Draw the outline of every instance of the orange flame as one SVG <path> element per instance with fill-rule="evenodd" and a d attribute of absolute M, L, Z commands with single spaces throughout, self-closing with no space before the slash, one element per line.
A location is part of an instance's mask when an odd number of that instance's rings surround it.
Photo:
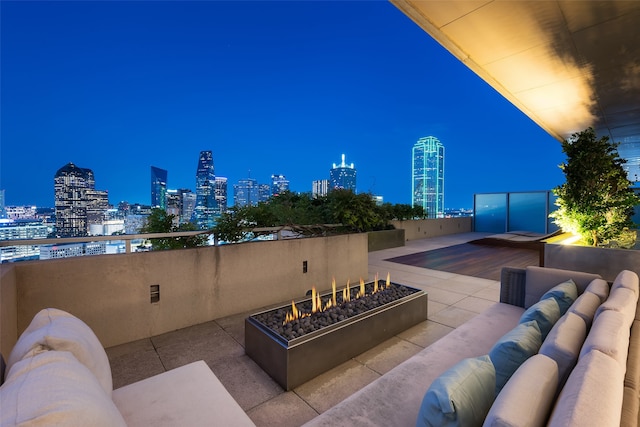
<path fill-rule="evenodd" d="M 312 288 L 312 293 L 311 298 L 312 308 L 310 313 L 305 313 L 298 309 L 294 301 L 292 300 L 290 313 L 286 313 L 283 325 L 297 319 L 308 317 L 313 313 L 325 311 L 330 308 L 338 305 L 337 302 L 336 287 L 335 278 L 332 279 L 332 291 L 331 298 L 329 298 L 323 307 L 321 297 L 314 285 Z M 346 302 L 350 301 L 350 282 L 348 279 L 346 285 L 342 292 L 342 302 Z M 359 290 L 355 298 L 360 298 L 366 296 L 365 283 L 361 277 L 360 282 Z M 378 283 L 378 273 L 375 276 L 373 294 L 380 291 Z M 386 288 L 390 287 L 390 273 L 387 273 Z"/>
<path fill-rule="evenodd" d="M 361 277 L 360 279 L 360 285 L 358 293 L 357 292 L 356 298 L 360 298 L 365 296 L 365 283 L 363 279 Z"/>

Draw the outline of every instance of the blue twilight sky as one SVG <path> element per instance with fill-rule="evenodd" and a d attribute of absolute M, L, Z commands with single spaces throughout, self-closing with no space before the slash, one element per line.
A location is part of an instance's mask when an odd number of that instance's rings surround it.
<path fill-rule="evenodd" d="M 447 208 L 472 207 L 474 192 L 547 190 L 565 181 L 558 166 L 564 159 L 560 144 L 509 103 L 387 1 L 196 1 L 17 2 L 1 1 L 1 165 L 0 188 L 5 189 L 6 205 L 54 206 L 53 178 L 57 170 L 68 162 L 94 170 L 97 189 L 108 190 L 110 202 L 150 203 L 150 165 L 168 170 L 168 188 L 194 188 L 199 151 L 212 149 L 216 175 L 228 177 L 231 204 L 233 184 L 249 175 L 266 184 L 274 173 L 286 175 L 293 191 L 310 192 L 312 180 L 328 178 L 329 169 L 345 152 L 347 162 L 356 164 L 358 192 L 372 192 L 392 203 L 411 203 L 411 149 L 418 137 L 434 135 L 445 144 L 445 204 Z"/>

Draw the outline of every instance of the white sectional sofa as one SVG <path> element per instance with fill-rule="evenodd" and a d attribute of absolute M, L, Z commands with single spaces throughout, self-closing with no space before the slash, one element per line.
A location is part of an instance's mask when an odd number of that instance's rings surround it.
<path fill-rule="evenodd" d="M 332 408 L 310 421 L 306 426 L 456 426 L 594 426 L 638 426 L 640 378 L 640 321 L 638 276 L 630 271 L 622 271 L 611 285 L 593 274 L 540 267 L 523 269 L 505 268 L 502 273 L 500 301 Z M 536 318 L 541 313 L 552 322 L 545 326 Z M 500 384 L 501 376 L 507 384 Z"/>
<path fill-rule="evenodd" d="M 120 388 L 113 391 L 110 365 L 103 347 L 91 329 L 79 319 L 63 311 L 49 308 L 39 312 L 17 342 L 7 360 L 4 381 L 0 389 L 0 426 L 40 425 L 71 426 L 212 426 L 254 426 L 253 423 L 204 362 L 198 361 Z"/>

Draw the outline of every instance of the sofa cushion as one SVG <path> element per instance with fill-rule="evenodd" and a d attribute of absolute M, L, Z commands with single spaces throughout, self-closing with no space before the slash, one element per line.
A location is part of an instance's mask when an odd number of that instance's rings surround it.
<path fill-rule="evenodd" d="M 498 340 L 489 352 L 489 356 L 495 367 L 496 375 L 496 395 L 500 392 L 509 379 L 518 368 L 530 357 L 537 353 L 540 348 L 542 342 L 541 333 L 537 322 L 533 320 L 521 323 Z"/>
<path fill-rule="evenodd" d="M 618 287 L 617 289 L 612 289 L 608 298 L 604 303 L 602 303 L 596 311 L 595 318 L 596 318 L 603 312 L 607 310 L 613 310 L 621 313 L 625 319 L 625 327 L 630 328 L 632 323 L 635 319 L 638 297 L 633 291 L 627 288 Z"/>
<path fill-rule="evenodd" d="M 577 298 L 578 294 L 577 288 L 573 280 L 570 279 L 555 286 L 543 294 L 540 299 L 554 298 L 558 304 L 560 309 L 560 313 L 562 316 Z"/>
<path fill-rule="evenodd" d="M 106 392 L 111 396 L 112 388 L 112 377 L 108 358 L 102 345 L 92 330 L 84 322 L 70 314 L 58 309 L 49 308 L 41 310 L 33 319 L 31 323 L 19 338 L 10 355 L 7 364 L 7 369 L 11 369 L 13 365 L 25 357 L 49 350 L 68 351 L 72 353 L 79 362 L 84 364 L 96 377 Z"/>
<path fill-rule="evenodd" d="M 592 324 L 595 313 L 601 302 L 600 298 L 596 294 L 586 291 L 581 295 L 580 295 L 574 303 L 569 308 L 568 312 L 571 312 L 581 317 L 586 325 L 587 331 L 589 330 Z"/>
<path fill-rule="evenodd" d="M 537 354 L 525 361 L 516 371 L 497 397 L 486 418 L 483 427 L 490 427 L 507 426 L 511 427 L 545 425 L 552 408 L 558 385 L 558 366 L 554 360 L 542 354 Z"/>
<path fill-rule="evenodd" d="M 537 302 L 543 294 L 554 286 L 572 278 L 578 289 L 580 295 L 593 279 L 601 277 L 595 274 L 544 267 L 530 266 L 526 268 L 525 308 L 528 308 Z"/>
<path fill-rule="evenodd" d="M 623 400 L 621 418 L 620 427 L 637 427 L 638 425 L 640 409 L 640 403 L 637 390 L 635 390 L 625 386 L 623 392 Z"/>
<path fill-rule="evenodd" d="M 629 347 L 627 359 L 625 378 L 624 382 L 625 386 L 637 391 L 640 392 L 640 321 L 634 320 L 632 327 L 630 331 Z"/>
<path fill-rule="evenodd" d="M 586 326 L 582 318 L 572 312 L 568 312 L 556 323 L 547 337 L 542 344 L 539 352 L 551 358 L 557 363 L 558 369 L 558 380 L 559 388 L 562 388 L 571 371 L 577 362 L 581 349 L 587 335 Z"/>
<path fill-rule="evenodd" d="M 416 426 L 480 426 L 487 414 L 494 400 L 496 374 L 494 366 L 487 355 L 476 358 L 469 358 L 463 360 L 439 376 L 431 385 L 424 396 L 416 422 Z"/>
<path fill-rule="evenodd" d="M 611 291 L 621 287 L 628 289 L 634 292 L 638 296 L 640 293 L 640 287 L 638 275 L 635 272 L 627 270 L 622 270 L 616 277 L 613 282 L 611 286 Z"/>
<path fill-rule="evenodd" d="M 609 285 L 604 279 L 598 278 L 591 281 L 587 287 L 586 286 L 585 292 L 589 292 L 594 294 L 599 297 L 601 303 L 605 301 L 609 295 L 610 289 Z"/>
<path fill-rule="evenodd" d="M 0 399 L 2 406 L 0 413 L 0 425 L 97 426 L 126 426 L 125 422 L 110 397 L 104 390 L 92 372 L 69 352 L 63 351 L 45 351 L 30 357 L 24 358 L 11 366 L 4 385 L 0 389 Z"/>
<path fill-rule="evenodd" d="M 550 418 L 548 426 L 552 427 L 563 426 L 618 426 L 620 423 L 623 398 L 623 389 L 622 385 L 624 370 L 614 359 L 596 350 L 590 352 L 580 359 L 568 379 L 559 396 Z"/>
<path fill-rule="evenodd" d="M 559 319 L 561 317 L 559 305 L 555 299 L 549 298 L 540 301 L 528 308 L 521 317 L 519 323 L 524 323 L 532 320 L 537 322 L 542 336 L 542 340 L 544 340 L 554 325 Z"/>
<path fill-rule="evenodd" d="M 616 360 L 620 366 L 626 369 L 626 364 L 629 345 L 630 329 L 624 326 L 626 321 L 623 314 L 619 312 L 611 310 L 607 310 L 598 315 L 595 319 L 591 329 L 584 343 L 580 353 L 580 357 L 584 357 L 587 353 L 597 350 L 606 355 Z"/>

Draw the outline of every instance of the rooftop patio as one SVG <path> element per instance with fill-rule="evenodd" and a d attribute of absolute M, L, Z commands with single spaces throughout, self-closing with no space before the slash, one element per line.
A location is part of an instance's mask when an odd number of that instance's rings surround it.
<path fill-rule="evenodd" d="M 482 233 L 462 233 L 407 242 L 406 246 L 368 253 L 370 280 L 378 272 L 382 275 L 389 271 L 393 281 L 425 290 L 428 294 L 428 320 L 417 325 L 354 358 L 290 391 L 286 392 L 246 355 L 244 349 L 244 319 L 254 311 L 222 318 L 175 331 L 108 348 L 107 352 L 110 360 L 115 388 L 134 382 L 197 360 L 204 360 L 233 397 L 257 425 L 299 426 L 325 411 L 434 342 L 499 300 L 499 282 L 492 280 L 386 261 L 391 258 L 462 244 L 486 236 Z"/>

